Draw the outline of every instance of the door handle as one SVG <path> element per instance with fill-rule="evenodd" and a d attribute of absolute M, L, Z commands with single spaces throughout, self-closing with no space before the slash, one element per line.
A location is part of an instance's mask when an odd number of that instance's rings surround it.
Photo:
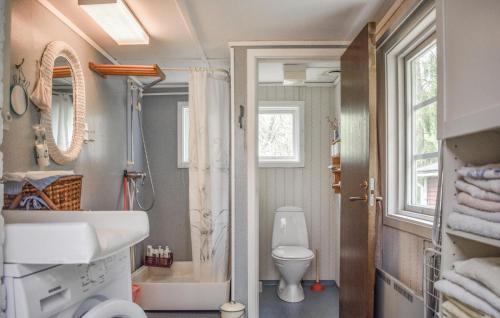
<path fill-rule="evenodd" d="M 357 196 L 349 197 L 350 202 L 351 201 L 362 201 L 367 202 L 368 200 L 368 196 L 365 194 L 361 196 Z"/>
<path fill-rule="evenodd" d="M 357 196 L 349 197 L 349 200 L 352 201 L 359 201 L 368 202 L 368 194 L 366 193 L 360 196 Z M 360 188 L 366 191 L 367 193 L 368 189 L 368 181 L 365 180 L 360 184 Z"/>

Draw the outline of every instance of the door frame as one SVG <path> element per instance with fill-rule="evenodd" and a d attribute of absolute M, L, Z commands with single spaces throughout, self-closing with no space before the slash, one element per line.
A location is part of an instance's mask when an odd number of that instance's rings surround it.
<path fill-rule="evenodd" d="M 248 230 L 247 234 L 248 252 L 247 256 L 248 264 L 248 318 L 259 318 L 259 204 L 257 142 L 257 113 L 258 61 L 264 59 L 324 59 L 339 60 L 348 45 L 343 41 L 338 43 L 338 47 L 332 48 L 317 48 L 313 47 L 305 48 L 251 48 L 247 50 L 247 79 L 246 140 L 247 174 L 247 220 Z"/>

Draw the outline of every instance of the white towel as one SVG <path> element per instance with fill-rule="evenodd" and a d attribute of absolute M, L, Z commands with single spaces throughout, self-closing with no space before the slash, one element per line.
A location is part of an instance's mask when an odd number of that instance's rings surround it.
<path fill-rule="evenodd" d="M 453 211 L 463 214 L 489 221 L 497 223 L 500 223 L 500 212 L 487 212 L 475 209 L 464 205 L 458 204 L 457 204 L 453 207 Z"/>
<path fill-rule="evenodd" d="M 441 308 L 443 313 L 445 317 L 462 318 L 491 318 L 491 316 L 480 312 L 469 307 L 453 299 L 443 301 Z"/>
<path fill-rule="evenodd" d="M 500 311 L 500 298 L 491 291 L 485 286 L 469 278 L 459 274 L 453 271 L 445 271 L 442 277 L 462 287 L 469 292 L 475 296 L 485 301 L 496 309 Z"/>
<path fill-rule="evenodd" d="M 458 285 L 451 282 L 443 279 L 436 282 L 434 286 L 438 291 L 447 296 L 454 298 L 467 305 L 480 311 L 490 315 L 496 318 L 500 318 L 500 312 L 498 311 L 486 302 L 475 296 L 470 293 L 463 288 Z"/>
<path fill-rule="evenodd" d="M 53 171 L 38 171 L 16 172 L 10 172 L 5 173 L 3 177 L 5 181 L 10 181 L 19 182 L 27 180 L 40 180 L 45 178 L 57 176 L 61 176 L 74 175 L 74 170 L 55 170 Z"/>
<path fill-rule="evenodd" d="M 495 193 L 500 193 L 500 179 L 493 179 L 487 180 L 468 178 L 470 177 L 465 177 L 464 180 L 469 183 L 474 185 L 486 191 L 497 192 Z"/>
<path fill-rule="evenodd" d="M 465 177 L 470 177 L 476 179 L 500 179 L 500 164 L 490 164 L 484 166 L 474 167 L 475 166 L 468 167 L 464 167 L 460 168 L 457 172 L 461 175 Z"/>
<path fill-rule="evenodd" d="M 500 194 L 499 194 L 492 192 L 486 191 L 474 185 L 461 180 L 457 180 L 455 183 L 456 187 L 459 191 L 462 191 L 467 193 L 471 195 L 472 197 L 483 200 L 500 202 Z"/>
<path fill-rule="evenodd" d="M 488 258 L 475 258 L 469 259 L 465 261 L 459 261 L 454 263 L 454 267 L 455 271 L 459 274 L 467 277 L 481 283 L 490 289 L 495 294 L 500 297 L 500 257 L 490 257 Z"/>
<path fill-rule="evenodd" d="M 463 192 L 459 192 L 457 196 L 457 202 L 464 205 L 477 209 L 485 211 L 496 212 L 500 212 L 500 202 L 487 201 L 485 200 L 477 199 L 473 197 L 467 193 Z"/>
<path fill-rule="evenodd" d="M 479 235 L 485 237 L 497 239 L 500 239 L 500 223 L 496 223 L 487 221 L 474 217 L 454 212 L 448 216 L 447 224 L 451 229 L 456 230 L 462 231 Z"/>

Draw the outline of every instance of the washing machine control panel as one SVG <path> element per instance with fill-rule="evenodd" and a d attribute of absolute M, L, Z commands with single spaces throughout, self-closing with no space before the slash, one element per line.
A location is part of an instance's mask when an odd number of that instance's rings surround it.
<path fill-rule="evenodd" d="M 7 317 L 24 318 L 42 318 L 52 317 L 62 311 L 94 295 L 98 295 L 112 288 L 113 294 L 106 296 L 127 295 L 126 289 L 130 286 L 130 259 L 128 249 L 101 260 L 96 261 L 89 264 L 68 264 L 56 266 L 24 276 L 16 278 L 10 277 L 6 279 L 10 292 L 15 298 L 15 302 L 10 303 Z"/>
<path fill-rule="evenodd" d="M 128 253 L 119 253 L 98 261 L 87 264 L 81 264 L 77 265 L 79 274 L 82 291 L 86 292 L 111 280 L 117 275 L 121 274 L 124 270 L 128 270 L 129 263 Z"/>

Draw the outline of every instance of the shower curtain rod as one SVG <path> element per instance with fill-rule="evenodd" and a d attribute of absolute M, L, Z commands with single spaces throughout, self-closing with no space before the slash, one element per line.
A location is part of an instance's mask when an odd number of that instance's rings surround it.
<path fill-rule="evenodd" d="M 187 67 L 180 68 L 182 67 L 176 68 L 170 67 L 161 67 L 161 70 L 175 72 L 188 72 L 192 69 Z M 225 73 L 228 77 L 230 77 L 230 73 L 228 70 L 221 68 L 204 68 L 207 70 L 212 71 L 221 72 Z"/>

